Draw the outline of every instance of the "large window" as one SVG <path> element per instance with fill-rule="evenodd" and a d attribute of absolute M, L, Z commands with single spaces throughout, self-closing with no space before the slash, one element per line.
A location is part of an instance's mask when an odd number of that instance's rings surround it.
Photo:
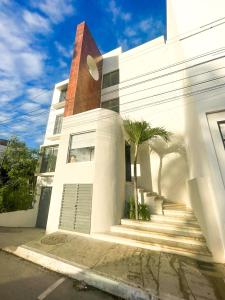
<path fill-rule="evenodd" d="M 56 163 L 58 150 L 58 145 L 56 146 L 50 146 L 42 148 L 42 154 L 41 169 L 41 173 L 50 172 L 54 172 L 55 170 Z"/>
<path fill-rule="evenodd" d="M 102 101 L 101 107 L 104 108 L 111 110 L 112 110 L 119 113 L 119 98 L 115 98 L 115 99 L 110 100 L 103 102 Z"/>
<path fill-rule="evenodd" d="M 57 134 L 61 133 L 62 125 L 63 118 L 63 114 L 59 115 L 57 115 L 55 121 L 54 129 L 53 134 Z"/>
<path fill-rule="evenodd" d="M 103 75 L 103 81 L 102 88 L 105 88 L 115 85 L 119 83 L 119 70 L 117 70 L 112 72 L 111 72 Z"/>
<path fill-rule="evenodd" d="M 95 131 L 91 131 L 91 132 L 82 133 L 80 134 L 76 134 L 71 136 L 70 147 L 68 157 L 68 162 L 70 163 L 75 162 L 79 162 L 92 161 L 94 158 L 94 154 L 95 146 L 94 148 L 95 142 Z"/>
<path fill-rule="evenodd" d="M 67 86 L 61 90 L 60 93 L 59 102 L 62 102 L 66 100 Z"/>

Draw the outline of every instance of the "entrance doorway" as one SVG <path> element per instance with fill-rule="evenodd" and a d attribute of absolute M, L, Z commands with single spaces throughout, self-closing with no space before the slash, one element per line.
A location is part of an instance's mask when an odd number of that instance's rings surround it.
<path fill-rule="evenodd" d="M 225 111 L 221 111 L 223 112 L 220 112 L 208 114 L 208 120 L 212 138 L 214 145 L 219 166 L 224 186 L 225 188 Z"/>
<path fill-rule="evenodd" d="M 48 216 L 49 207 L 50 203 L 52 188 L 53 187 L 42 187 L 41 192 L 40 200 L 39 203 L 38 214 L 36 223 L 36 227 L 41 228 L 46 228 Z"/>

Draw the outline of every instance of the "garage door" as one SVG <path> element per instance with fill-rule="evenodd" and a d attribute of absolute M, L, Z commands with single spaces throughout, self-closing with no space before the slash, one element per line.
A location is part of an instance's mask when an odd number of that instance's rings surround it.
<path fill-rule="evenodd" d="M 79 232 L 88 234 L 90 233 L 91 217 L 92 193 L 92 184 L 65 184 L 63 187 L 63 191 L 61 209 L 59 227 L 61 229 Z"/>

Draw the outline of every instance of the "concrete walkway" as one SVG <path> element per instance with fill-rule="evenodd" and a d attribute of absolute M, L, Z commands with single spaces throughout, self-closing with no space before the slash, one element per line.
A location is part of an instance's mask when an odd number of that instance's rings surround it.
<path fill-rule="evenodd" d="M 45 236 L 34 241 L 26 243 L 25 247 L 13 251 L 17 254 L 26 257 L 27 250 L 27 258 L 41 264 L 49 264 L 50 268 L 59 261 L 76 266 L 83 270 L 88 270 L 89 274 L 96 274 L 100 281 L 104 278 L 118 282 L 122 284 L 126 287 L 135 288 L 145 292 L 148 297 L 131 297 L 134 299 L 194 299 L 208 300 L 215 299 L 221 300 L 225 299 L 225 265 L 221 264 L 204 263 L 190 258 L 132 247 L 96 240 L 89 237 L 72 234 L 57 233 Z M 116 295 L 121 296 L 116 291 L 120 289 L 114 289 Z M 41 255 L 32 256 L 32 253 Z M 44 260 L 41 257 L 49 258 Z"/>

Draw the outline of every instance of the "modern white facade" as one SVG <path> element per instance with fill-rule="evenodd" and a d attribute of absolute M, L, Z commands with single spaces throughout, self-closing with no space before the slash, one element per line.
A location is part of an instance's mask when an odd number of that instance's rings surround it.
<path fill-rule="evenodd" d="M 125 52 L 118 48 L 102 56 L 103 66 L 102 70 L 103 80 L 101 92 L 101 105 L 97 108 L 63 117 L 55 126 L 56 117 L 64 113 L 65 101 L 60 101 L 61 91 L 65 89 L 69 80 L 56 84 L 53 96 L 45 138 L 42 148 L 57 145 L 58 149 L 55 171 L 45 169 L 38 178 L 39 187 L 52 187 L 51 198 L 46 229 L 48 233 L 67 227 L 62 222 L 62 204 L 65 199 L 65 185 L 78 191 L 77 185 L 91 185 L 91 200 L 89 213 L 90 223 L 88 233 L 105 232 L 114 224 L 119 224 L 124 210 L 124 203 L 129 194 L 131 183 L 126 182 L 125 169 L 125 139 L 122 127 L 122 120 L 126 118 L 148 121 L 153 127 L 162 126 L 173 134 L 173 140 L 185 149 L 182 155 L 175 152 L 165 156 L 163 164 L 162 181 L 162 193 L 169 201 L 183 203 L 192 208 L 200 224 L 208 245 L 216 261 L 225 262 L 225 133 L 225 29 L 225 3 L 221 0 L 167 0 L 167 38 L 161 37 Z M 152 189 L 157 193 L 157 176 L 159 160 L 157 155 L 149 151 L 149 145 L 143 145 L 139 158 L 139 173 L 138 186 L 148 192 Z M 88 155 L 71 148 L 73 136 L 75 148 L 95 149 L 92 158 L 73 162 L 71 150 L 82 157 Z M 106 75 L 119 69 L 119 81 L 116 85 L 112 75 Z M 92 70 L 87 66 L 91 75 Z M 152 181 L 150 176 L 151 167 Z"/>

